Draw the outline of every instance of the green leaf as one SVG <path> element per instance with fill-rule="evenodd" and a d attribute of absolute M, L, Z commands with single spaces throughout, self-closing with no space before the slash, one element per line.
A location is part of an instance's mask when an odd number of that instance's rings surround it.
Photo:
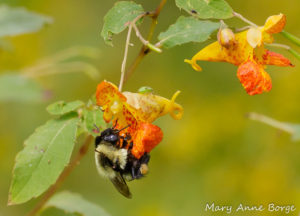
<path fill-rule="evenodd" d="M 76 100 L 78 101 L 75 101 L 67 103 L 63 101 L 59 101 L 52 104 L 51 104 L 46 108 L 49 113 L 53 115 L 63 115 L 70 112 L 75 111 L 80 108 L 84 106 L 84 103 L 82 101 Z"/>
<path fill-rule="evenodd" d="M 180 16 L 182 17 L 179 17 L 175 24 L 171 25 L 168 29 L 167 31 L 161 33 L 158 37 L 160 41 L 160 42 L 164 47 L 169 48 L 186 43 L 191 42 L 203 42 L 209 39 L 211 33 L 218 29 L 221 23 L 217 23 L 209 21 L 202 21 L 195 19 L 197 18 L 190 17 L 186 17 Z"/>
<path fill-rule="evenodd" d="M 94 110 L 90 110 L 86 109 L 83 113 L 84 118 L 84 122 L 86 130 L 90 133 L 95 137 L 99 135 L 99 132 L 97 132 L 94 130 L 98 128 L 94 127 L 96 126 L 101 130 L 102 130 L 106 128 L 106 124 L 104 120 L 103 119 L 103 112 L 99 109 Z"/>
<path fill-rule="evenodd" d="M 3 74 L 1 75 L 0 76 L 0 102 L 37 102 L 41 101 L 45 99 L 46 93 L 38 83 L 34 80 L 22 75 L 18 74 Z"/>
<path fill-rule="evenodd" d="M 17 154 L 13 175 L 12 183 L 10 188 L 8 205 L 24 203 L 34 197 L 38 196 L 46 190 L 55 182 L 64 168 L 69 162 L 75 141 L 77 126 L 79 120 L 76 114 L 69 114 L 71 115 L 66 115 L 58 119 L 48 121 L 45 125 L 41 126 L 25 141 L 23 150 Z"/>
<path fill-rule="evenodd" d="M 99 71 L 94 65 L 85 61 L 79 59 L 83 58 L 82 57 L 98 59 L 100 55 L 99 50 L 91 47 L 80 46 L 78 47 L 72 47 L 58 52 L 53 55 L 48 56 L 43 58 L 39 60 L 37 64 L 31 66 L 23 69 L 23 72 L 29 76 L 37 78 L 57 74 L 62 74 L 82 72 L 84 73 L 92 79 L 98 80 L 100 76 Z"/>
<path fill-rule="evenodd" d="M 107 44 L 112 45 L 112 36 L 121 32 L 126 28 L 126 24 L 129 22 L 133 21 L 136 17 L 143 13 L 144 13 L 143 7 L 131 1 L 120 1 L 115 4 L 108 12 L 105 16 L 104 19 L 104 25 L 101 34 Z"/>
<path fill-rule="evenodd" d="M 80 215 L 87 216 L 109 216 L 109 214 L 104 211 L 101 207 L 84 199 L 78 194 L 73 193 L 65 191 L 59 193 L 54 195 L 46 204 L 44 208 L 46 209 L 50 207 L 53 207 L 58 208 L 63 210 L 67 213 L 79 213 Z"/>
<path fill-rule="evenodd" d="M 49 24 L 52 23 L 52 19 L 49 17 L 32 12 L 30 12 L 23 8 L 12 8 L 5 5 L 1 5 L 3 6 L 0 6 L 0 37 L 9 36 L 14 36 L 16 35 L 28 33 L 35 32 L 42 28 L 45 24 Z"/>
<path fill-rule="evenodd" d="M 176 4 L 180 9 L 184 9 L 186 11 L 190 14 L 201 19 L 208 19 L 212 18 L 217 19 L 224 19 L 231 18 L 233 15 L 233 11 L 229 4 L 224 0 L 176 0 Z"/>

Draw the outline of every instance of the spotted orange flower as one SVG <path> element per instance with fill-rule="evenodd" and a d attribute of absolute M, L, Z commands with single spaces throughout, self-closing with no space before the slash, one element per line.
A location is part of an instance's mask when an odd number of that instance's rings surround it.
<path fill-rule="evenodd" d="M 156 145 L 160 143 L 163 137 L 163 131 L 157 126 L 152 124 L 153 121 L 159 117 L 169 113 L 174 119 L 181 119 L 183 112 L 183 108 L 174 101 L 180 92 L 179 91 L 174 94 L 171 100 L 149 93 L 135 93 L 127 92 L 121 93 L 115 85 L 107 81 L 103 81 L 98 85 L 96 93 L 97 105 L 102 107 L 104 111 L 103 117 L 106 122 L 112 122 L 116 129 L 122 129 L 128 127 L 121 132 L 122 136 L 130 135 L 133 143 L 133 146 L 131 152 L 138 160 L 145 152 L 149 153 Z"/>
<path fill-rule="evenodd" d="M 286 21 L 285 15 L 279 14 L 268 18 L 264 26 L 250 29 L 236 34 L 233 36 L 224 33 L 225 39 L 219 38 L 219 40 L 209 45 L 200 51 L 190 60 L 184 60 L 188 63 L 197 71 L 202 71 L 201 67 L 197 63 L 197 61 L 227 62 L 238 66 L 237 76 L 248 94 L 251 95 L 259 94 L 270 91 L 272 87 L 271 79 L 269 75 L 265 70 L 266 65 L 287 66 L 293 66 L 290 61 L 282 55 L 265 49 L 264 43 L 273 43 L 274 39 L 272 35 L 273 34 L 281 32 L 285 25 Z M 219 37 L 222 37 L 222 33 L 219 32 Z M 226 41 L 226 46 L 222 45 Z"/>

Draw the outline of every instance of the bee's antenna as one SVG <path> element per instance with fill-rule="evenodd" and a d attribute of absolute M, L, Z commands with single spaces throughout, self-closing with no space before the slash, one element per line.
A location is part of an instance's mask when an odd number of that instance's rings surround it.
<path fill-rule="evenodd" d="M 127 126 L 119 130 L 118 129 L 118 133 L 127 128 L 131 126 L 129 125 L 127 125 Z"/>
<path fill-rule="evenodd" d="M 99 128 L 95 123 L 94 126 L 97 130 L 99 134 L 100 133 L 100 129 Z"/>

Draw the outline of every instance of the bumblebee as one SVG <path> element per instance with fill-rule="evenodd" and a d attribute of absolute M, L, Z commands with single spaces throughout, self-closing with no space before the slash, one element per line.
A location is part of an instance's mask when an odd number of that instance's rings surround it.
<path fill-rule="evenodd" d="M 146 152 L 141 158 L 137 159 L 131 152 L 132 147 L 133 149 L 133 143 L 130 134 L 126 134 L 125 136 L 120 135 L 120 132 L 126 128 L 119 130 L 114 127 L 105 130 L 101 132 L 100 136 L 97 136 L 95 140 L 95 158 L 97 169 L 100 175 L 105 177 L 109 179 L 120 193 L 127 198 L 131 198 L 132 196 L 128 186 L 127 187 L 126 181 L 131 181 L 135 179 L 139 179 L 143 177 L 148 171 L 148 163 L 150 159 L 150 155 Z"/>

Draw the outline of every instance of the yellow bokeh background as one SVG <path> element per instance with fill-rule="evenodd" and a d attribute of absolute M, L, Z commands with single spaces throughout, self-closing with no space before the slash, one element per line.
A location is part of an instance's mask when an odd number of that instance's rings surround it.
<path fill-rule="evenodd" d="M 300 123 L 300 62 L 284 50 L 273 49 L 290 58 L 297 67 L 289 68 L 267 67 L 273 82 L 273 88 L 270 93 L 254 96 L 247 96 L 236 76 L 237 67 L 224 63 L 200 62 L 203 72 L 196 72 L 182 60 L 191 57 L 204 46 L 217 38 L 213 36 L 211 40 L 203 44 L 192 43 L 167 50 L 160 54 L 152 53 L 146 57 L 123 88 L 134 93 L 140 86 L 151 86 L 156 94 L 169 98 L 177 90 L 183 91 L 176 101 L 184 107 L 185 112 L 182 120 L 176 121 L 169 116 L 164 117 L 155 122 L 164 130 L 164 138 L 161 144 L 151 153 L 150 172 L 146 178 L 129 183 L 134 198 L 130 200 L 125 199 L 115 190 L 110 182 L 100 177 L 96 171 L 92 148 L 59 190 L 68 190 L 81 194 L 87 199 L 101 206 L 112 215 L 131 216 L 183 216 L 228 215 L 225 213 L 205 211 L 205 205 L 213 202 L 217 205 L 256 205 L 274 203 L 281 205 L 296 205 L 297 211 L 287 215 L 298 215 L 300 208 L 300 143 L 291 141 L 290 136 L 266 125 L 245 118 L 246 112 L 258 112 L 286 122 Z M 96 82 L 82 73 L 54 75 L 38 80 L 47 88 L 51 89 L 53 96 L 50 101 L 42 103 L 10 103 L 0 104 L 0 216 L 25 215 L 38 201 L 33 200 L 25 204 L 8 207 L 6 204 L 15 155 L 23 148 L 23 141 L 40 125 L 51 117 L 44 108 L 49 104 L 58 100 L 71 101 L 77 99 L 87 101 L 95 91 L 97 83 L 104 79 L 118 84 L 126 34 L 125 32 L 113 38 L 114 47 L 107 46 L 100 35 L 104 15 L 111 8 L 115 1 L 109 0 L 1 0 L 1 2 L 12 6 L 20 6 L 54 17 L 54 23 L 38 32 L 9 39 L 15 47 L 14 52 L 0 52 L 0 72 L 13 71 L 32 65 L 39 59 L 67 48 L 82 45 L 97 48 L 101 51 L 100 59 L 91 62 L 99 69 L 101 78 Z M 269 15 L 284 13 L 287 17 L 286 31 L 300 36 L 299 21 L 300 0 L 228 0 L 229 4 L 238 12 L 261 26 Z M 174 1 L 168 1 L 159 18 L 155 38 L 158 32 L 166 30 L 169 25 L 175 22 L 178 16 L 185 13 L 176 7 Z M 135 0 L 151 12 L 160 0 Z M 139 50 L 140 42 L 133 37 L 134 47 L 130 47 L 129 62 L 133 60 Z M 259 212 L 232 213 L 232 215 L 285 215 L 285 213 Z M 243 23 L 235 18 L 226 21 L 230 26 L 243 27 Z M 146 35 L 151 21 L 145 20 L 140 32 Z M 281 35 L 275 35 L 276 42 L 290 44 Z"/>

